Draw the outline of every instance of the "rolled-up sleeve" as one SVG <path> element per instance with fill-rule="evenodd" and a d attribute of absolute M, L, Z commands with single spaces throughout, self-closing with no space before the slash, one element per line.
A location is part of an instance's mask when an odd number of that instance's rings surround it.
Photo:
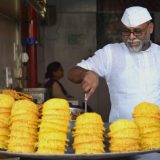
<path fill-rule="evenodd" d="M 111 52 L 110 47 L 111 46 L 107 45 L 101 49 L 97 50 L 92 57 L 90 57 L 86 60 L 82 60 L 81 62 L 76 65 L 83 68 L 84 68 L 88 70 L 94 71 L 95 72 L 101 77 L 107 76 L 109 74 L 111 66 Z"/>

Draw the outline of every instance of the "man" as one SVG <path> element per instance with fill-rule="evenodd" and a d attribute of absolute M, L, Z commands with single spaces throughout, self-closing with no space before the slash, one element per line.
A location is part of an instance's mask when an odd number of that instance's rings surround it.
<path fill-rule="evenodd" d="M 97 87 L 99 82 L 99 76 L 104 77 L 107 83 L 109 90 L 111 102 L 111 110 L 109 118 L 110 122 L 114 121 L 120 118 L 126 118 L 131 119 L 133 110 L 135 106 L 141 102 L 145 101 L 160 105 L 160 46 L 150 41 L 150 37 L 153 31 L 153 23 L 151 22 L 152 18 L 150 14 L 146 8 L 135 6 L 126 9 L 122 17 L 121 21 L 123 25 L 122 30 L 122 35 L 123 43 L 108 44 L 101 49 L 95 52 L 94 56 L 82 61 L 75 67 L 70 70 L 68 74 L 68 78 L 73 82 L 82 84 L 82 88 L 87 94 L 87 99 L 93 94 Z M 158 154 L 158 160 L 160 157 Z"/>

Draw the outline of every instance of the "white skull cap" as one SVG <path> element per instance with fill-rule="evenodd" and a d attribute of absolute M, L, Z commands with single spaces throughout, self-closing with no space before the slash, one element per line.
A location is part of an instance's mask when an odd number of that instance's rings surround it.
<path fill-rule="evenodd" d="M 135 27 L 144 23 L 151 20 L 152 18 L 149 12 L 146 8 L 138 6 L 133 6 L 135 7 L 130 7 L 126 9 L 121 19 L 121 21 L 125 26 L 130 27 Z"/>

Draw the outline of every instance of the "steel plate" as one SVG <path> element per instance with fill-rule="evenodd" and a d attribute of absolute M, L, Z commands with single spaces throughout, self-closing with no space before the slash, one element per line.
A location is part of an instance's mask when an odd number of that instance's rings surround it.
<path fill-rule="evenodd" d="M 105 145 L 105 150 L 106 152 L 102 154 L 82 154 L 78 155 L 74 154 L 74 152 L 72 148 L 73 138 L 70 132 L 68 135 L 68 139 L 70 139 L 69 144 L 68 142 L 67 153 L 65 154 L 35 154 L 37 153 L 30 154 L 22 153 L 10 152 L 2 150 L 0 150 L 0 159 L 1 157 L 1 156 L 6 157 L 19 157 L 26 160 L 27 159 L 51 160 L 85 160 L 104 159 L 117 158 L 130 157 L 142 154 L 144 154 L 158 152 L 160 153 L 160 149 L 150 150 L 142 151 L 124 152 L 114 152 L 116 153 L 110 152 L 108 150 L 108 140 L 106 139 L 104 143 Z M 105 127 L 106 131 L 104 132 L 108 132 L 109 123 L 105 123 Z M 71 121 L 70 125 L 70 129 L 72 130 L 74 123 L 74 121 Z"/>
<path fill-rule="evenodd" d="M 88 160 L 95 159 L 101 159 L 105 158 L 105 159 L 109 158 L 113 158 L 128 157 L 134 156 L 142 154 L 152 153 L 156 152 L 160 152 L 160 148 L 159 150 L 152 150 L 140 151 L 128 152 L 124 152 L 118 153 L 120 152 L 114 153 L 107 152 L 103 154 L 82 154 L 78 155 L 74 154 L 62 154 L 64 155 L 56 154 L 27 154 L 11 152 L 4 151 L 0 151 L 0 155 L 3 155 L 7 157 L 18 157 L 23 158 L 36 159 L 40 159 L 51 160 L 49 159 L 56 160 L 85 160 L 90 159 Z"/>

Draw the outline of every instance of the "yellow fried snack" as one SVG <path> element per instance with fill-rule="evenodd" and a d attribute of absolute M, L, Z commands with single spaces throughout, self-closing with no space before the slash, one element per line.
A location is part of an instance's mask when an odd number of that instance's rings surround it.
<path fill-rule="evenodd" d="M 39 117 L 35 114 L 32 112 L 28 112 L 28 114 L 25 113 L 12 116 L 11 117 L 12 121 L 16 121 L 20 120 L 18 121 L 22 120 L 23 121 L 24 120 L 33 121 L 37 122 L 39 119 Z M 29 117 L 28 115 L 29 113 Z"/>
<path fill-rule="evenodd" d="M 137 125 L 134 123 L 134 121 L 126 119 L 120 119 L 112 123 L 109 127 L 109 128 L 111 132 L 115 132 L 126 129 L 138 129 Z"/>
<path fill-rule="evenodd" d="M 11 139 L 12 141 L 12 139 L 17 140 L 17 144 L 19 140 L 23 141 L 23 140 L 27 141 L 27 138 L 29 142 L 33 142 L 37 142 L 37 136 L 33 137 L 35 136 L 30 136 L 30 134 L 26 135 L 26 133 L 24 136 L 24 134 L 20 136 L 15 135 L 17 134 L 12 134 L 11 136 L 10 134 L 10 139 L 9 140 Z M 12 144 L 11 142 L 10 144 Z M 10 141 L 8 141 L 8 142 L 9 142 Z M 35 143 L 35 144 L 36 144 L 37 143 Z"/>
<path fill-rule="evenodd" d="M 80 130 L 86 129 L 87 126 L 88 130 L 95 130 L 95 124 L 88 124 L 90 123 L 86 124 L 82 123 L 84 124 L 79 125 L 75 125 L 74 128 L 75 129 L 79 129 L 77 130 L 82 129 Z M 98 130 L 105 131 L 105 128 L 103 124 L 97 124 L 96 127 L 97 130 L 100 131 Z"/>
<path fill-rule="evenodd" d="M 71 112 L 66 112 L 66 110 L 62 110 L 52 109 L 47 109 L 46 111 L 45 107 L 42 112 L 42 115 L 48 115 L 46 116 L 51 115 L 55 115 L 56 116 L 60 114 L 64 116 L 64 117 L 67 116 L 68 117 L 70 113 Z"/>
<path fill-rule="evenodd" d="M 154 144 L 143 145 L 142 149 L 145 150 L 159 149 L 160 148 L 160 144 L 158 143 L 152 143 Z"/>
<path fill-rule="evenodd" d="M 7 143 L 4 141 L 0 141 L 0 149 L 7 149 Z"/>
<path fill-rule="evenodd" d="M 35 153 L 42 154 L 47 154 L 45 153 L 50 154 L 54 154 L 52 153 L 57 154 L 64 154 L 65 152 L 65 150 L 63 149 L 55 149 L 51 147 L 52 148 L 46 147 L 39 147 L 38 151 Z"/>
<path fill-rule="evenodd" d="M 8 140 L 8 136 L 4 135 L 0 135 L 0 141 L 4 141 Z"/>
<path fill-rule="evenodd" d="M 11 108 L 1 107 L 0 108 L 0 113 L 6 113 L 7 115 L 7 112 L 10 116 L 11 110 Z"/>
<path fill-rule="evenodd" d="M 21 126 L 23 126 L 23 123 L 25 127 L 26 125 L 29 126 L 31 126 L 35 128 L 38 128 L 39 122 L 35 121 L 27 120 L 13 120 L 13 122 L 11 118 L 10 123 L 10 125 L 12 125 L 16 123 L 16 124 L 21 123 L 20 127 Z"/>
<path fill-rule="evenodd" d="M 0 128 L 0 135 L 4 136 L 8 136 L 10 132 L 8 128 Z"/>
<path fill-rule="evenodd" d="M 10 128 L 10 131 L 7 150 L 12 152 L 29 153 L 33 153 L 35 152 L 38 135 L 38 123 L 39 125 L 38 109 L 37 105 L 33 102 L 29 100 L 18 100 L 13 104 L 11 112 Z"/>
<path fill-rule="evenodd" d="M 7 125 L 6 127 L 7 127 L 9 123 L 10 117 L 8 114 L 1 114 L 0 112 L 0 121 L 8 124 Z"/>
<path fill-rule="evenodd" d="M 140 138 L 139 131 L 138 129 L 124 129 L 122 133 L 122 130 L 116 132 L 112 132 L 112 131 L 108 133 L 108 137 L 110 137 L 113 138 L 111 137 L 116 138 L 130 138 L 139 139 Z"/>
<path fill-rule="evenodd" d="M 18 146 L 19 144 L 24 145 L 34 146 L 36 144 L 36 140 L 31 139 L 33 140 L 27 139 L 29 140 L 25 139 L 19 138 L 11 137 L 13 138 L 10 138 L 9 142 L 11 143 L 9 144 L 16 145 Z"/>
<path fill-rule="evenodd" d="M 7 108 L 6 109 L 8 108 L 9 110 L 12 106 L 15 100 L 14 99 L 14 98 L 9 95 L 1 94 L 0 95 L 0 108 L 5 108 L 3 109 Z"/>
<path fill-rule="evenodd" d="M 139 145 L 140 144 L 137 144 L 133 145 L 128 145 L 120 146 L 112 145 L 114 146 L 110 145 L 109 150 L 112 152 L 124 152 L 135 151 L 139 151 L 141 149 Z"/>
<path fill-rule="evenodd" d="M 133 114 L 134 119 L 139 129 L 141 139 L 140 140 L 141 147 L 143 150 L 150 149 L 159 149 L 160 147 L 160 111 L 159 106 L 156 105 L 151 103 L 145 102 L 143 102 L 139 104 L 135 107 Z"/>
<path fill-rule="evenodd" d="M 74 137 L 74 145 L 75 145 L 83 143 L 93 142 L 93 138 L 95 142 L 100 143 L 104 141 L 104 138 L 103 137 L 99 137 L 95 135 L 87 135 L 83 134 L 85 135 L 78 135 Z"/>
<path fill-rule="evenodd" d="M 41 128 L 41 133 L 50 133 L 57 132 L 68 133 L 70 131 L 67 127 L 67 129 L 63 129 L 61 126 L 61 128 L 59 127 L 55 128 L 51 128 L 45 127 L 47 128 Z"/>
<path fill-rule="evenodd" d="M 49 117 L 45 117 L 43 116 L 40 121 L 40 124 L 43 123 L 58 124 L 56 125 L 64 126 L 68 125 L 69 121 L 70 123 L 70 118 L 64 119 L 60 118 L 62 119 L 57 119 L 53 117 L 47 118 Z"/>
<path fill-rule="evenodd" d="M 69 103 L 64 99 L 57 98 L 53 98 L 48 100 L 43 104 L 42 111 L 42 115 L 39 127 L 38 139 L 37 148 L 37 152 L 35 153 L 57 154 L 63 154 L 66 152 L 66 148 L 68 140 L 67 138 L 67 134 L 69 131 L 69 126 L 71 117 L 70 116 L 70 112 Z"/>
<path fill-rule="evenodd" d="M 33 134 L 29 132 L 25 132 L 24 130 L 19 130 L 21 131 L 14 131 L 12 132 L 11 130 L 10 137 L 16 137 L 20 138 L 24 137 L 28 139 L 29 138 L 33 139 L 31 138 L 37 139 L 37 135 L 35 134 Z"/>
<path fill-rule="evenodd" d="M 92 154 L 100 154 L 105 152 L 104 149 L 98 149 L 98 150 L 91 148 L 93 149 L 89 148 L 77 148 L 75 152 L 75 154 L 85 154 L 83 153 Z"/>
<path fill-rule="evenodd" d="M 34 153 L 35 151 L 35 146 L 31 145 L 21 145 L 17 144 L 19 145 L 9 144 L 8 147 L 8 151 L 14 152 L 25 153 Z"/>
<path fill-rule="evenodd" d="M 65 151 L 66 144 L 65 141 L 52 140 L 51 142 L 51 140 L 47 141 L 45 140 L 41 140 L 40 143 L 39 141 L 37 146 L 41 148 L 42 147 L 47 147 L 58 150 L 64 150 Z"/>
<path fill-rule="evenodd" d="M 91 141 L 93 142 L 89 142 L 74 144 L 76 143 L 73 144 L 74 148 L 79 149 L 90 149 L 101 150 L 102 149 L 103 150 L 105 146 L 103 142 L 104 141 Z"/>
<path fill-rule="evenodd" d="M 13 105 L 15 101 L 13 97 L 9 95 L 1 94 L 0 95 L 0 139 L 1 137 L 0 142 L 0 148 L 3 149 L 7 149 L 7 144 L 8 144 L 7 142 L 9 138 L 9 136 L 8 138 L 10 132 L 9 127 L 9 123 L 11 111 Z"/>
<path fill-rule="evenodd" d="M 5 133 L 0 133 L 0 149 L 7 149 L 7 145 L 8 143 L 7 144 L 8 138 L 8 137 L 7 133 L 3 134 Z"/>
<path fill-rule="evenodd" d="M 137 139 L 131 138 L 111 138 L 109 141 L 110 144 L 114 144 L 116 146 L 125 146 L 128 145 L 126 146 L 130 145 L 137 144 Z"/>
<path fill-rule="evenodd" d="M 80 131 L 76 132 L 77 133 L 74 132 L 72 133 L 73 137 L 76 137 L 80 135 L 85 135 L 89 137 L 92 136 L 96 135 L 98 137 L 102 139 L 103 139 L 104 135 L 102 134 L 105 132 L 93 132 L 95 133 L 88 131 L 90 132 L 84 131 L 82 132 Z"/>
<path fill-rule="evenodd" d="M 12 96 L 15 100 L 22 100 L 24 99 L 31 100 L 32 102 L 33 98 L 31 95 L 25 93 L 19 92 L 15 91 L 17 90 L 7 89 L 5 89 L 1 91 L 3 92 L 1 93 Z"/>
<path fill-rule="evenodd" d="M 121 152 L 136 151 L 140 150 L 140 136 L 139 131 L 137 126 L 133 120 L 124 119 L 120 119 L 110 124 L 109 129 L 110 130 L 107 135 L 110 139 L 109 140 L 109 150 L 112 152 Z"/>
<path fill-rule="evenodd" d="M 21 92 L 17 92 L 18 96 L 18 99 L 16 100 L 24 100 L 22 99 L 31 100 L 32 102 L 33 98 L 31 95 Z"/>
<path fill-rule="evenodd" d="M 160 147 L 160 138 L 159 137 L 155 138 L 151 137 L 152 138 L 143 138 L 141 141 L 141 145 L 143 149 L 159 149 Z"/>
<path fill-rule="evenodd" d="M 70 112 L 70 109 L 68 101 L 64 100 L 66 99 L 57 98 L 53 98 L 48 100 L 43 104 L 43 107 L 42 112 L 45 112 L 47 110 L 53 110 L 51 109 L 55 110 L 59 110 L 68 111 Z"/>
<path fill-rule="evenodd" d="M 65 141 L 63 142 L 68 141 L 67 135 L 65 133 L 61 132 L 53 132 L 55 133 L 49 132 L 48 133 L 46 132 L 42 133 L 40 133 L 39 136 L 38 136 L 41 141 L 46 140 L 46 139 L 52 141 L 52 140 Z"/>
<path fill-rule="evenodd" d="M 59 114 L 55 115 L 57 114 L 54 114 L 50 115 L 43 115 L 42 121 L 43 120 L 47 120 L 45 121 L 54 120 L 58 120 L 63 121 L 64 120 L 66 122 L 70 122 L 71 119 L 70 114 L 67 115 Z M 62 116 L 60 117 L 59 115 L 60 115 Z"/>
<path fill-rule="evenodd" d="M 38 127 L 38 123 L 32 123 L 32 120 L 31 122 L 30 120 L 31 123 L 27 123 L 27 121 L 22 121 L 18 120 L 20 121 L 13 121 L 15 122 L 11 124 L 13 125 L 9 126 L 15 128 L 19 128 L 23 127 L 27 129 L 28 128 L 37 129 Z"/>
<path fill-rule="evenodd" d="M 32 112 L 38 114 L 38 109 L 37 105 L 33 102 L 28 100 L 19 100 L 15 102 L 12 109 L 11 113 L 11 117 L 12 116 L 19 114 L 31 112 L 32 114 Z"/>
<path fill-rule="evenodd" d="M 160 110 L 159 106 L 156 105 L 148 102 L 143 102 L 141 103 L 136 106 L 135 106 L 133 114 L 133 117 L 140 116 L 152 116 L 159 117 L 160 119 Z"/>
<path fill-rule="evenodd" d="M 78 125 L 82 125 L 87 123 L 92 124 L 98 124 L 96 125 L 100 124 L 103 125 L 103 122 L 101 116 L 99 114 L 91 112 L 92 113 L 87 113 L 89 112 L 85 113 L 81 115 L 78 116 L 76 122 L 75 123 L 75 127 Z"/>
<path fill-rule="evenodd" d="M 141 134 L 142 139 L 145 138 L 159 138 L 160 136 L 160 131 L 157 131 L 149 133 Z"/>
<path fill-rule="evenodd" d="M 96 113 L 92 113 L 84 113 L 78 116 L 74 125 L 74 129 L 73 136 L 74 137 L 73 148 L 75 150 L 75 154 L 89 154 L 104 153 L 104 147 L 105 147 L 103 142 L 104 140 L 103 133 L 104 135 L 104 124 L 100 115 Z"/>
<path fill-rule="evenodd" d="M 155 132 L 160 132 L 160 128 L 155 126 L 150 126 L 152 127 L 143 127 L 139 128 L 140 134 L 143 135 L 147 134 L 150 133 L 148 134 Z"/>
<path fill-rule="evenodd" d="M 159 127 L 160 129 L 160 119 L 151 117 L 136 117 L 135 119 L 135 123 L 136 123 L 138 127 L 143 128 L 143 127 L 147 128 L 154 127 Z"/>

